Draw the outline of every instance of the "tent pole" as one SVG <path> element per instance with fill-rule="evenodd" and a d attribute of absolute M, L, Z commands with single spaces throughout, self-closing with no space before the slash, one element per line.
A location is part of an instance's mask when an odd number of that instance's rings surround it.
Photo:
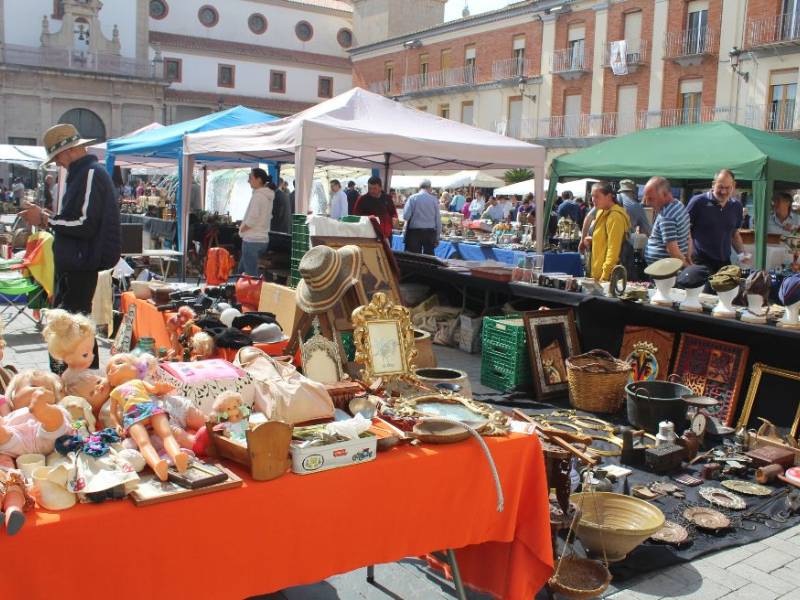
<path fill-rule="evenodd" d="M 205 210 L 206 206 L 207 186 L 207 182 L 208 172 L 207 165 L 203 164 L 203 168 L 202 187 L 201 192 L 202 210 Z"/>
<path fill-rule="evenodd" d="M 539 218 L 543 215 L 545 203 L 545 197 L 544 184 L 545 174 L 544 165 L 534 166 L 534 178 L 535 208 L 537 217 L 535 221 L 536 249 L 536 253 L 544 255 L 544 240 L 545 222 L 543 218 Z"/>
<path fill-rule="evenodd" d="M 383 176 L 384 188 L 384 192 L 388 194 L 390 187 L 390 165 L 391 153 L 384 153 L 384 171 Z"/>
<path fill-rule="evenodd" d="M 775 180 L 771 179 L 753 181 L 753 199 L 755 227 L 755 233 L 754 248 L 755 252 L 754 261 L 754 267 L 757 269 L 766 269 L 767 258 L 768 199 L 772 198 Z"/>

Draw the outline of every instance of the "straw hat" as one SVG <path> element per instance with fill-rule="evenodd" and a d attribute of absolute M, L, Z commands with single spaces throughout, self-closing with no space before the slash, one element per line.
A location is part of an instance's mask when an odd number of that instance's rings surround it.
<path fill-rule="evenodd" d="M 88 145 L 96 140 L 90 139 L 83 139 L 75 127 L 71 124 L 57 124 L 46 131 L 43 137 L 43 144 L 47 153 L 47 157 L 43 164 L 48 164 L 61 152 L 68 149 Z"/>
<path fill-rule="evenodd" d="M 317 246 L 310 249 L 304 256 L 299 265 L 299 272 L 302 278 L 296 289 L 296 298 L 298 306 L 306 313 L 313 314 L 324 312 L 333 307 L 342 297 L 349 288 L 360 280 L 359 274 L 362 264 L 361 249 L 353 245 L 348 245 L 335 250 L 326 246 Z"/>

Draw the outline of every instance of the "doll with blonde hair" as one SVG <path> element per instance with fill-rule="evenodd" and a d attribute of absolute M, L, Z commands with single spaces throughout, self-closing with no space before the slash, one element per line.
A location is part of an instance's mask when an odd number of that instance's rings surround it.
<path fill-rule="evenodd" d="M 61 309 L 47 310 L 46 317 L 46 325 L 43 331 L 43 336 L 48 347 L 48 351 L 53 358 L 66 364 L 67 368 L 65 373 L 72 371 L 79 371 L 90 368 L 95 358 L 95 345 L 96 325 L 87 317 L 80 314 L 73 314 Z"/>
<path fill-rule="evenodd" d="M 173 388 L 169 384 L 161 383 L 152 384 L 145 381 L 153 372 L 157 364 L 155 358 L 150 355 L 135 356 L 131 354 L 117 354 L 110 359 L 106 368 L 108 381 L 112 388 L 111 395 L 111 418 L 120 434 L 127 434 L 133 439 L 143 456 L 160 480 L 167 481 L 167 462 L 161 458 L 151 442 L 148 432 L 148 426 L 163 442 L 164 448 L 179 472 L 184 472 L 188 467 L 189 455 L 182 451 L 171 430 L 166 411 L 152 395 L 159 396 L 170 392 Z"/>

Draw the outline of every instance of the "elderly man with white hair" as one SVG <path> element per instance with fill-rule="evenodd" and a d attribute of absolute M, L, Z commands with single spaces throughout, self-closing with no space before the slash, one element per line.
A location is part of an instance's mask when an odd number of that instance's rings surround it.
<path fill-rule="evenodd" d="M 438 245 L 441 228 L 441 217 L 438 198 L 431 193 L 431 181 L 426 179 L 421 182 L 419 192 L 410 196 L 407 200 L 403 212 L 403 216 L 405 223 L 405 249 L 409 252 L 434 255 L 434 248 Z"/>

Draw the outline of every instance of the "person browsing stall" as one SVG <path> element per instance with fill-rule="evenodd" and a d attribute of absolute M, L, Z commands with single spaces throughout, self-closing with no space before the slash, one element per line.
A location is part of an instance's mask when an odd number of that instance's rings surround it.
<path fill-rule="evenodd" d="M 739 231 L 743 221 L 743 207 L 733 196 L 736 186 L 734 174 L 729 169 L 723 169 L 714 177 L 712 190 L 692 197 L 687 207 L 690 218 L 693 248 L 692 263 L 706 265 L 713 274 L 731 263 L 731 247 L 737 252 L 742 263 L 750 260 L 744 252 L 744 247 Z"/>
<path fill-rule="evenodd" d="M 242 239 L 242 248 L 239 266 L 239 272 L 257 277 L 259 275 L 258 266 L 259 255 L 267 249 L 269 232 L 271 223 L 275 193 L 267 185 L 270 179 L 266 172 L 260 168 L 253 168 L 248 180 L 252 190 L 252 195 L 239 229 L 239 234 Z"/>
<path fill-rule="evenodd" d="M 347 185 L 347 189 L 344 191 L 347 197 L 348 205 L 348 214 L 354 214 L 355 205 L 359 197 L 359 194 L 356 188 L 355 181 L 350 180 Z"/>
<path fill-rule="evenodd" d="M 490 220 L 494 223 L 498 223 L 503 221 L 505 217 L 505 211 L 502 205 L 499 204 L 497 198 L 491 197 L 487 206 L 481 215 L 481 219 L 486 219 Z"/>
<path fill-rule="evenodd" d="M 340 181 L 336 179 L 332 179 L 330 185 L 331 192 L 330 205 L 330 218 L 338 220 L 348 215 L 348 201 L 346 193 L 342 190 Z"/>
<path fill-rule="evenodd" d="M 616 202 L 613 189 L 608 182 L 599 181 L 592 185 L 592 198 L 597 209 L 591 238 L 591 276 L 598 281 L 609 281 L 613 268 L 619 263 L 622 247 L 630 227 L 630 220 L 626 211 Z"/>
<path fill-rule="evenodd" d="M 558 206 L 557 213 L 559 219 L 565 217 L 570 219 L 579 226 L 582 224 L 581 215 L 581 209 L 579 205 L 575 200 L 572 193 L 568 190 L 563 192 L 562 196 L 563 202 Z"/>
<path fill-rule="evenodd" d="M 381 177 L 373 176 L 368 179 L 368 189 L 367 193 L 359 197 L 351 214 L 362 216 L 374 216 L 379 220 L 382 233 L 387 240 L 391 240 L 393 226 L 393 222 L 397 217 L 397 212 L 394 204 L 388 194 L 383 191 Z"/>
<path fill-rule="evenodd" d="M 644 202 L 646 206 L 652 207 L 656 215 L 652 230 L 646 244 L 645 251 L 645 260 L 648 265 L 665 258 L 676 258 L 683 262 L 684 267 L 691 264 L 690 220 L 688 211 L 679 200 L 673 198 L 670 184 L 668 180 L 662 177 L 653 177 L 646 184 L 644 190 Z"/>
<path fill-rule="evenodd" d="M 407 200 L 403 212 L 405 224 L 405 248 L 409 252 L 434 255 L 434 248 L 438 245 L 441 228 L 441 216 L 437 199 L 431 192 L 431 181 L 426 179 L 421 182 L 419 192 L 410 196 Z"/>
<path fill-rule="evenodd" d="M 638 229 L 639 233 L 649 235 L 651 231 L 651 225 L 643 206 L 638 199 L 638 189 L 636 184 L 633 180 L 627 179 L 623 179 L 619 185 L 619 192 L 618 197 L 627 213 L 631 222 L 631 229 L 633 233 Z"/>
<path fill-rule="evenodd" d="M 768 220 L 768 234 L 792 235 L 796 233 L 800 227 L 800 217 L 796 214 L 792 212 L 792 196 L 785 192 L 776 192 L 773 196 L 772 206 L 773 210 Z"/>

